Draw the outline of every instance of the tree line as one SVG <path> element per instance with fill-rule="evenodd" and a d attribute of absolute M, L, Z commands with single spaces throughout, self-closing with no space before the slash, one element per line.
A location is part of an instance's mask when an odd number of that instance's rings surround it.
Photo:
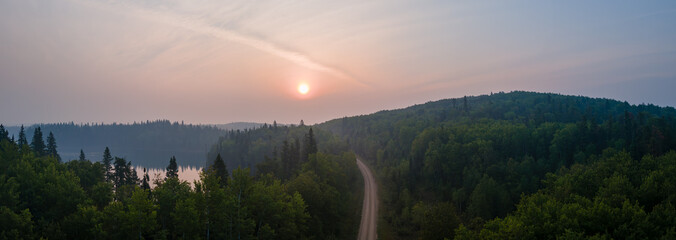
<path fill-rule="evenodd" d="M 84 124 L 66 123 L 40 124 L 25 127 L 26 132 L 30 133 L 39 128 L 46 133 L 51 132 L 59 138 L 59 145 L 60 155 L 66 160 L 78 159 L 80 150 L 84 150 L 86 157 L 99 158 L 106 146 L 116 150 L 117 154 L 133 160 L 137 164 L 153 168 L 163 168 L 166 164 L 166 159 L 175 156 L 181 160 L 181 165 L 199 167 L 204 166 L 207 159 L 206 155 L 210 146 L 226 133 L 222 130 L 213 126 L 186 124 L 179 122 L 171 122 L 167 120 L 157 120 L 155 121 L 136 122 L 129 124 L 104 124 L 100 123 Z M 19 138 L 20 127 L 7 127 L 6 130 Z M 213 157 L 208 160 L 213 161 Z"/>

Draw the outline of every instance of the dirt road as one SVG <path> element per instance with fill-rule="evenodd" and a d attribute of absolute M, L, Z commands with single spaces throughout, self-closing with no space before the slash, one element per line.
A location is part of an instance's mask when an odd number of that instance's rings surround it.
<path fill-rule="evenodd" d="M 378 217 L 377 212 L 378 208 L 377 193 L 377 185 L 374 177 L 370 169 L 358 158 L 356 160 L 360 171 L 364 179 L 364 197 L 361 222 L 358 236 L 358 240 L 373 240 L 377 239 L 377 235 L 376 226 Z"/>

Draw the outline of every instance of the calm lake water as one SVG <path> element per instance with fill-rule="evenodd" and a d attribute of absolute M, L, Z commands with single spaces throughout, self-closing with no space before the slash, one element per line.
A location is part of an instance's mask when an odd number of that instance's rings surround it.
<path fill-rule="evenodd" d="M 193 167 L 189 166 L 187 167 L 183 167 L 179 166 L 179 171 L 178 175 L 180 180 L 189 182 L 192 187 L 194 180 L 199 180 L 199 172 L 203 169 L 201 168 Z M 166 175 L 166 169 L 148 168 L 148 174 L 150 178 L 150 183 L 151 187 L 154 187 L 154 180 L 158 178 L 163 179 Z M 143 171 L 144 167 L 140 166 L 136 166 L 135 168 L 137 172 L 139 179 L 143 179 Z"/>

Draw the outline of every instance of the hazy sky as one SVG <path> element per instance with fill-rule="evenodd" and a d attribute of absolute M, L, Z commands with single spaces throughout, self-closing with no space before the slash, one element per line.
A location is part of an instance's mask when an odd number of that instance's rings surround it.
<path fill-rule="evenodd" d="M 157 1 L 121 0 L 1 0 L 0 5 L 0 123 L 9 124 L 48 122 L 127 122 L 158 119 L 196 123 L 222 123 L 241 121 L 298 123 L 301 118 L 307 123 L 317 123 L 336 118 L 407 106 L 433 100 L 502 91 L 525 90 L 612 98 L 637 103 L 676 106 L 676 1 L 335 1 L 270 1 L 172 0 Z M 310 90 L 307 95 L 298 94 L 299 83 L 308 83 Z"/>

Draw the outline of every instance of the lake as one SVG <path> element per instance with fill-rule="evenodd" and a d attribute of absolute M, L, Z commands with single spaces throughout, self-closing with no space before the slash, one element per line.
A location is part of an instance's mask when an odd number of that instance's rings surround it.
<path fill-rule="evenodd" d="M 185 181 L 189 182 L 192 186 L 194 181 L 199 179 L 199 174 L 202 168 L 188 166 L 184 167 L 179 166 L 179 171 L 178 175 L 179 179 Z M 150 183 L 151 187 L 154 187 L 154 180 L 158 178 L 163 179 L 166 175 L 166 170 L 164 169 L 152 168 L 148 168 L 148 174 L 150 179 Z M 136 171 L 139 179 L 143 179 L 143 171 L 144 167 L 140 166 L 135 166 Z"/>

